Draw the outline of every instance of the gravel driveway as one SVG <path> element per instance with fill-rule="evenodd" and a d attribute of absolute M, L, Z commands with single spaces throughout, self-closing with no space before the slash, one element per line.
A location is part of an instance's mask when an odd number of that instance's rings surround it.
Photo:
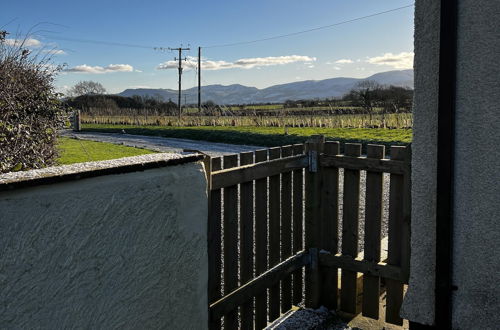
<path fill-rule="evenodd" d="M 183 153 L 183 149 L 197 150 L 214 157 L 256 150 L 264 148 L 257 146 L 237 145 L 194 140 L 148 136 L 126 134 L 110 133 L 86 132 L 63 131 L 61 134 L 63 136 L 95 141 L 112 143 L 164 152 Z"/>

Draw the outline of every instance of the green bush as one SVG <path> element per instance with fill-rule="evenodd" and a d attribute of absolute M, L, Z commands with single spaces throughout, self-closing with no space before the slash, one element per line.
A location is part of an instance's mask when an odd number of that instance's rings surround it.
<path fill-rule="evenodd" d="M 0 31 L 0 172 L 6 172 L 45 167 L 54 163 L 57 157 L 56 140 L 57 129 L 64 125 L 64 109 L 52 84 L 55 76 L 61 68 L 51 65 L 49 57 L 43 57 L 41 53 L 33 55 L 24 46 L 22 41 L 13 44 L 6 42 L 6 31 Z"/>

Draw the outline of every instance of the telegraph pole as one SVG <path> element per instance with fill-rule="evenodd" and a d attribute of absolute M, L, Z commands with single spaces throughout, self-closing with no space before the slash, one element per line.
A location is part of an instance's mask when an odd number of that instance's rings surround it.
<path fill-rule="evenodd" d="M 179 119 L 181 119 L 182 114 L 181 95 L 181 83 L 182 69 L 183 71 L 182 64 L 182 51 L 185 50 L 190 50 L 190 48 L 184 48 L 180 47 L 178 48 L 170 48 L 170 50 L 176 50 L 179 52 L 178 63 L 178 73 L 179 77 L 178 82 L 178 111 Z M 178 58 L 174 58 L 175 61 Z M 186 60 L 186 58 L 183 59 Z"/>
<path fill-rule="evenodd" d="M 201 112 L 201 47 L 198 47 L 198 112 Z"/>

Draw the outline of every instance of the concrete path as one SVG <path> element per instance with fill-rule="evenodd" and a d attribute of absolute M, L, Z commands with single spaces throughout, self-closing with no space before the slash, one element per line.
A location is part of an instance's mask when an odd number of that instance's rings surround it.
<path fill-rule="evenodd" d="M 112 143 L 153 150 L 163 152 L 186 153 L 193 153 L 191 152 L 184 152 L 184 149 L 200 151 L 213 157 L 261 149 L 265 147 L 254 146 L 238 145 L 183 139 L 158 137 L 154 136 L 147 136 L 126 134 L 110 133 L 88 132 L 76 132 L 67 130 L 60 133 L 63 136 L 89 140 Z"/>

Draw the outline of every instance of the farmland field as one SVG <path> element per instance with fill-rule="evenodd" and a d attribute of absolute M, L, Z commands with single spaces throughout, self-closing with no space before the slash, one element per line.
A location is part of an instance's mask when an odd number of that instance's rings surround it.
<path fill-rule="evenodd" d="M 266 127 L 244 126 L 240 127 L 226 126 L 193 126 L 187 127 L 132 125 L 90 124 L 83 125 L 84 131 L 118 133 L 124 130 L 129 134 L 160 136 L 174 138 L 179 138 L 238 144 L 243 144 L 270 147 L 304 142 L 310 135 L 322 134 L 329 140 L 333 140 L 346 142 L 377 143 L 387 145 L 406 145 L 412 141 L 412 129 L 345 128 L 293 127 L 287 128 L 287 135 L 284 127 Z"/>
<path fill-rule="evenodd" d="M 227 126 L 244 127 L 248 126 L 265 127 L 311 127 L 334 128 L 396 128 L 403 129 L 412 128 L 412 113 L 384 114 L 373 114 L 375 115 L 361 114 L 327 115 L 303 115 L 299 116 L 287 114 L 282 116 L 278 115 L 272 116 L 236 116 L 232 115 L 222 116 L 196 116 L 194 115 L 184 116 L 180 119 L 176 116 L 148 115 L 139 115 L 134 113 L 119 115 L 99 115 L 82 113 L 81 118 L 83 124 L 110 124 L 129 125 L 152 126 L 177 126 L 181 127 L 188 126 Z"/>

